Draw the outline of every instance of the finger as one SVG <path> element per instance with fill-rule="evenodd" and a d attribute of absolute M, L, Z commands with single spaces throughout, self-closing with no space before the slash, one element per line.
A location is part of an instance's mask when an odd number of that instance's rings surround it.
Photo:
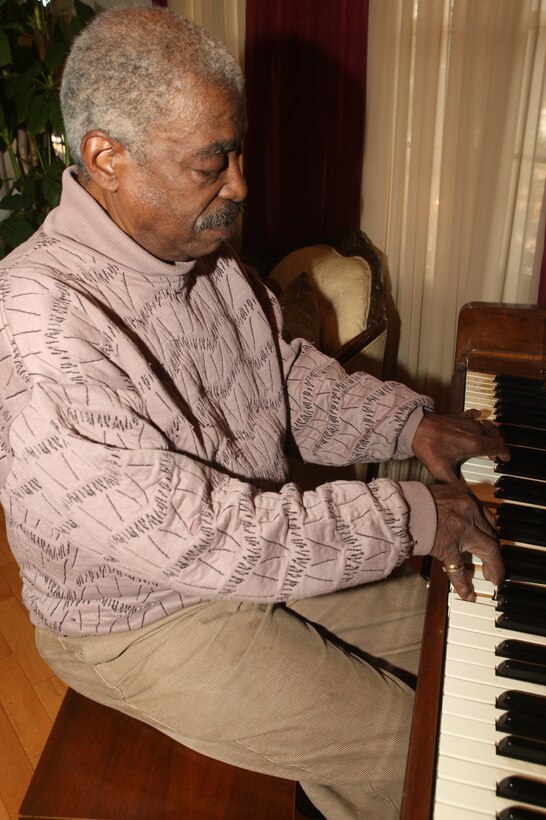
<path fill-rule="evenodd" d="M 466 601 L 476 601 L 476 596 L 473 587 L 468 578 L 464 566 L 454 572 L 449 572 L 448 575 L 449 579 L 460 598 Z"/>
<path fill-rule="evenodd" d="M 480 507 L 472 517 L 474 526 L 477 532 L 481 533 L 487 539 L 487 543 L 493 541 L 497 546 L 498 542 L 498 532 L 496 518 L 493 512 L 488 508 L 484 507 Z"/>
<path fill-rule="evenodd" d="M 488 420 L 480 421 L 482 439 L 485 441 L 485 448 L 484 452 L 491 458 L 499 458 L 504 461 L 510 460 L 510 452 L 503 437 L 494 423 Z"/>
<path fill-rule="evenodd" d="M 486 559 L 482 558 L 482 571 L 485 578 L 493 584 L 496 585 L 500 584 L 504 579 L 505 575 L 505 571 L 502 559 L 499 553 L 499 558 L 490 556 Z"/>
<path fill-rule="evenodd" d="M 493 537 L 497 538 L 497 523 L 495 513 L 489 508 L 483 505 L 482 510 L 483 514 L 490 525 L 492 533 L 493 533 Z"/>
<path fill-rule="evenodd" d="M 465 411 L 461 414 L 463 417 L 473 419 L 478 419 L 481 415 L 481 411 L 477 409 L 473 408 Z"/>
<path fill-rule="evenodd" d="M 476 533 L 476 537 L 474 543 L 467 548 L 482 561 L 482 571 L 485 578 L 495 585 L 499 584 L 503 580 L 505 572 L 501 552 L 495 539 L 491 538 L 483 533 Z"/>

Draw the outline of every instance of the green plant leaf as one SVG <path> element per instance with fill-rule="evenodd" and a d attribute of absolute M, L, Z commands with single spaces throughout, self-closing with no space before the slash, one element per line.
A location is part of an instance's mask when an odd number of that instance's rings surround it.
<path fill-rule="evenodd" d="M 6 23 L 2 23 L 2 30 L 5 32 L 13 32 L 20 33 L 24 32 L 24 28 L 20 23 L 14 22 L 10 22 Z M 0 6 L 3 4 L 1 3 L 6 1 L 4 0 L 0 0 Z"/>
<path fill-rule="evenodd" d="M 51 73 L 55 72 L 61 65 L 67 53 L 67 49 L 64 43 L 62 41 L 54 43 L 47 53 L 44 62 L 46 69 Z"/>
<path fill-rule="evenodd" d="M 14 248 L 30 237 L 35 232 L 35 227 L 28 221 L 25 218 L 12 214 L 8 218 L 0 222 L 0 236 L 9 248 Z"/>
<path fill-rule="evenodd" d="M 60 200 L 62 187 L 60 179 L 47 175 L 43 181 L 43 193 L 50 207 L 54 207 L 58 205 Z"/>
<path fill-rule="evenodd" d="M 41 94 L 33 99 L 30 105 L 27 125 L 30 134 L 35 135 L 43 131 L 47 123 L 49 107 L 47 96 L 46 94 Z"/>
<path fill-rule="evenodd" d="M 12 60 L 11 50 L 8 38 L 4 31 L 0 31 L 0 66 L 2 66 L 10 64 Z"/>
<path fill-rule="evenodd" d="M 19 188 L 22 194 L 28 197 L 33 201 L 35 200 L 36 196 L 36 178 L 32 175 L 27 175 L 21 180 L 19 184 Z"/>
<path fill-rule="evenodd" d="M 32 87 L 34 80 L 42 73 L 43 68 L 40 62 L 35 60 L 29 68 L 22 74 L 10 80 L 6 87 L 5 92 L 7 98 L 13 98 Z"/>
<path fill-rule="evenodd" d="M 34 90 L 31 88 L 27 88 L 19 94 L 15 100 L 16 118 L 16 124 L 18 125 L 23 123 L 27 120 L 31 104 L 34 98 Z"/>
<path fill-rule="evenodd" d="M 51 124 L 53 131 L 59 134 L 63 133 L 64 128 L 61 110 L 59 93 L 56 90 L 49 95 L 48 104 L 49 107 L 48 112 L 49 120 Z"/>
<path fill-rule="evenodd" d="M 13 190 L 0 200 L 0 210 L 18 211 L 32 208 L 35 199 Z"/>

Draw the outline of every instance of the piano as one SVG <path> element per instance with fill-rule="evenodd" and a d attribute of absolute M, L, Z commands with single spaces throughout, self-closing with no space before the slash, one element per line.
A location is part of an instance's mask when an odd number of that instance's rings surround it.
<path fill-rule="evenodd" d="M 476 496 L 496 513 L 507 577 L 497 590 L 483 578 L 479 560 L 468 558 L 478 601 L 470 603 L 459 600 L 437 560 L 431 563 L 427 607 L 402 808 L 400 820 L 546 820 L 546 318 L 546 308 L 471 302 L 460 311 L 451 397 L 451 412 L 475 407 L 501 426 L 511 447 L 512 461 L 504 465 L 481 459 L 470 459 L 460 471 Z"/>

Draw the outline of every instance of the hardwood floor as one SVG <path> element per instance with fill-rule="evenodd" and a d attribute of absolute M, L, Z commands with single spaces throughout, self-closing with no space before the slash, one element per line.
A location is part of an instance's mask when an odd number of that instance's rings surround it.
<path fill-rule="evenodd" d="M 5 534 L 3 513 L 0 507 L 0 820 L 16 820 L 20 805 L 67 688 L 51 671 L 39 656 L 34 644 L 34 631 L 25 608 L 21 602 L 21 582 L 17 565 L 10 551 Z"/>

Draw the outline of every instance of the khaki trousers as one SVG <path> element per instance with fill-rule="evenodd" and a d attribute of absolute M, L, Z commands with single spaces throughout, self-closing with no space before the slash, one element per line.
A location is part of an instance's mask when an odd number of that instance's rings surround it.
<path fill-rule="evenodd" d="M 64 637 L 38 627 L 37 644 L 41 655 L 59 677 L 80 693 L 142 720 L 203 754 L 245 768 L 299 781 L 313 802 L 329 820 L 356 818 L 395 819 L 399 813 L 413 703 L 413 689 L 402 679 L 416 674 L 424 611 L 425 590 L 422 578 L 408 569 L 385 581 L 284 605 L 257 605 L 226 600 L 193 606 L 137 631 L 85 638 Z"/>

